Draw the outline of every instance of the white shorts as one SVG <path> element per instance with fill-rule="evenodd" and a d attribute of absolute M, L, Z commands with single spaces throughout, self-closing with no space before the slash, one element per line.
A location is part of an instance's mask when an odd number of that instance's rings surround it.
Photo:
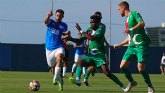
<path fill-rule="evenodd" d="M 64 55 L 65 55 L 65 53 L 64 48 L 61 47 L 53 50 L 50 50 L 46 49 L 46 55 L 47 63 L 49 67 L 55 66 L 56 62 L 56 56 L 61 53 Z"/>
<path fill-rule="evenodd" d="M 74 60 L 75 62 L 79 62 L 85 55 L 84 54 L 82 55 L 75 54 Z"/>

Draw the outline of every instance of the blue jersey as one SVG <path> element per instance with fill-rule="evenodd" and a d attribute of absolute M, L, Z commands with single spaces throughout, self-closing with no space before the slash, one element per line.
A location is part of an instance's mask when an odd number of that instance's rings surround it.
<path fill-rule="evenodd" d="M 67 31 L 67 24 L 63 22 L 55 22 L 54 20 L 50 19 L 49 20 L 49 24 L 47 24 L 47 28 L 46 39 L 46 48 L 49 50 L 53 50 L 60 47 L 64 47 L 64 43 L 62 39 L 61 38 L 62 34 L 66 31 Z"/>
<path fill-rule="evenodd" d="M 83 42 L 79 43 L 76 43 L 75 46 L 78 46 L 83 45 L 84 47 L 80 48 L 76 48 L 75 50 L 75 54 L 82 55 L 84 54 L 85 45 L 85 43 Z"/>

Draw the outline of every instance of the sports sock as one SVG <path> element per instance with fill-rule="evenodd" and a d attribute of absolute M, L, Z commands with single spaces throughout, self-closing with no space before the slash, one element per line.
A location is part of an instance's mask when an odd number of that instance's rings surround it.
<path fill-rule="evenodd" d="M 152 86 L 151 81 L 149 75 L 146 71 L 142 71 L 141 73 L 143 77 L 146 84 L 150 87 Z"/>
<path fill-rule="evenodd" d="M 91 70 L 90 72 L 87 68 L 84 79 L 88 80 L 89 74 L 90 76 Z"/>
<path fill-rule="evenodd" d="M 67 67 L 63 67 L 63 76 L 67 75 L 66 74 Z"/>
<path fill-rule="evenodd" d="M 85 67 L 81 67 L 83 68 L 83 75 L 87 74 L 86 73 L 86 68 Z"/>
<path fill-rule="evenodd" d="M 81 78 L 82 68 L 81 66 L 77 66 L 76 73 L 76 77 L 77 77 Z"/>
<path fill-rule="evenodd" d="M 60 75 L 61 67 L 55 67 L 55 68 L 54 80 L 56 80 L 60 82 L 60 77 L 59 79 Z"/>
<path fill-rule="evenodd" d="M 76 67 L 76 64 L 73 64 L 72 69 L 71 73 L 72 72 L 73 74 Z"/>
<path fill-rule="evenodd" d="M 112 80 L 118 85 L 121 87 L 125 86 L 124 85 L 114 74 L 109 74 L 108 77 Z"/>
<path fill-rule="evenodd" d="M 122 69 L 122 70 L 129 82 L 130 82 L 134 81 L 131 74 L 128 69 L 129 68 L 126 68 Z"/>

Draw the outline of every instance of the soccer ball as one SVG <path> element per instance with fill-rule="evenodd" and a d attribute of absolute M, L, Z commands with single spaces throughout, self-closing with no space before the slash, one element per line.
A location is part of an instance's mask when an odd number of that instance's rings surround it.
<path fill-rule="evenodd" d="M 75 82 L 74 78 L 73 77 L 69 77 L 69 81 L 74 84 Z"/>
<path fill-rule="evenodd" d="M 29 84 L 29 90 L 34 91 L 38 91 L 40 88 L 40 83 L 38 81 L 34 80 L 32 80 Z"/>

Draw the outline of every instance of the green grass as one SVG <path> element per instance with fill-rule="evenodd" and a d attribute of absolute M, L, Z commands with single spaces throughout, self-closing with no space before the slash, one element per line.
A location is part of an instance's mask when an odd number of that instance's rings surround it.
<path fill-rule="evenodd" d="M 31 80 L 37 80 L 40 82 L 41 86 L 40 90 L 35 93 L 59 93 L 58 92 L 58 86 L 53 85 L 52 82 L 52 74 L 48 72 L 16 72 L 4 71 L 0 71 L 0 93 L 34 93 L 28 90 L 28 85 Z M 81 88 L 73 84 L 71 84 L 67 78 L 64 78 L 64 83 L 65 81 L 64 87 L 64 91 L 59 92 L 62 93 L 123 93 L 120 87 L 115 84 L 115 83 L 108 79 L 105 75 L 101 73 L 98 73 L 94 76 L 96 77 L 90 77 L 89 81 L 90 87 L 86 87 L 86 86 L 82 84 Z M 150 76 L 153 84 L 157 93 L 165 93 L 165 75 L 155 74 L 151 74 Z M 134 87 L 130 93 L 147 93 L 147 88 L 145 84 L 141 75 L 139 74 L 133 74 L 134 79 L 138 82 L 138 84 L 135 88 Z M 123 74 L 114 74 L 118 76 L 121 81 L 125 84 L 127 84 L 128 83 Z M 68 77 L 70 74 L 71 73 L 68 73 Z"/>

